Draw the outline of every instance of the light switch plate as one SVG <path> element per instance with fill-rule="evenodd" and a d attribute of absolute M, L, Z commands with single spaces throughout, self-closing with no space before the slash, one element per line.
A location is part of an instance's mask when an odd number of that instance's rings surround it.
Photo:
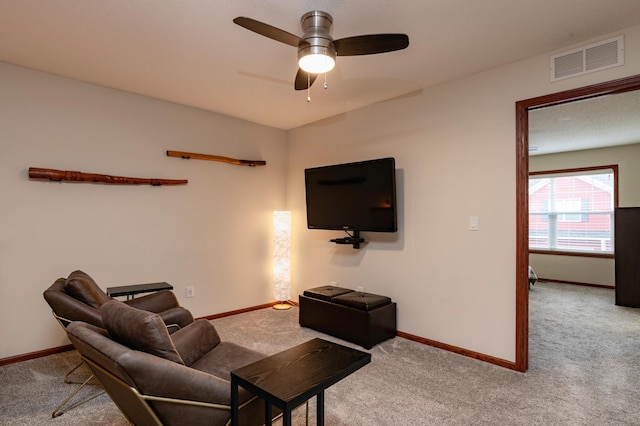
<path fill-rule="evenodd" d="M 477 231 L 479 228 L 479 221 L 477 216 L 470 216 L 469 221 L 469 230 L 473 231 Z"/>

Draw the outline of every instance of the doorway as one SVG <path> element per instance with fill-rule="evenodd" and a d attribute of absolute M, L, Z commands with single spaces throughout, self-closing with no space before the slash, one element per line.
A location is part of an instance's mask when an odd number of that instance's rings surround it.
<path fill-rule="evenodd" d="M 608 95 L 626 92 L 640 89 L 640 75 L 621 79 L 516 102 L 516 351 L 515 370 L 525 372 L 528 368 L 528 349 L 529 294 L 528 271 L 529 258 L 528 237 L 528 210 L 529 146 L 529 123 L 528 119 L 530 110 L 547 106 L 551 106 Z"/>

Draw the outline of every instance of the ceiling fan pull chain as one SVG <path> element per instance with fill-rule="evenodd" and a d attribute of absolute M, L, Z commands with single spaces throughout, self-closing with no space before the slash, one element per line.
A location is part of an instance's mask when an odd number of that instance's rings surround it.
<path fill-rule="evenodd" d="M 307 87 L 307 102 L 309 102 L 311 101 L 310 92 L 310 75 L 311 74 L 307 73 L 307 78 L 308 82 Z"/>
<path fill-rule="evenodd" d="M 325 73 L 324 76 L 324 86 L 323 86 L 325 90 L 328 88 L 327 79 L 327 73 Z"/>

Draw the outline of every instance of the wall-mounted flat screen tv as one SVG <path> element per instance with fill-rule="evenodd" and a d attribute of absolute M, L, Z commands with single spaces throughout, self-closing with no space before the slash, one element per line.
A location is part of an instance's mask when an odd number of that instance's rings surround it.
<path fill-rule="evenodd" d="M 385 232 L 397 232 L 397 224 L 395 158 L 383 158 L 372 160 L 305 169 L 305 178 L 307 219 L 308 229 Z"/>

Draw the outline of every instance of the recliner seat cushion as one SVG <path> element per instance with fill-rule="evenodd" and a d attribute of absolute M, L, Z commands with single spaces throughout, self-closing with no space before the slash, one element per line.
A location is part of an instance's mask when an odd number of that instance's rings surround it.
<path fill-rule="evenodd" d="M 83 271 L 77 270 L 68 275 L 65 285 L 65 291 L 74 297 L 87 304 L 97 309 L 111 299 L 105 292 L 103 292 L 91 277 Z"/>
<path fill-rule="evenodd" d="M 230 372 L 236 369 L 240 368 L 264 358 L 264 354 L 228 341 L 223 341 L 191 365 L 191 368 L 213 375 L 226 381 L 231 381 Z"/>
<path fill-rule="evenodd" d="M 185 364 L 177 350 L 162 319 L 158 314 L 137 309 L 117 300 L 112 300 L 103 304 L 101 308 L 102 320 L 108 332 L 113 339 L 133 349 L 155 355 L 180 364 Z"/>

